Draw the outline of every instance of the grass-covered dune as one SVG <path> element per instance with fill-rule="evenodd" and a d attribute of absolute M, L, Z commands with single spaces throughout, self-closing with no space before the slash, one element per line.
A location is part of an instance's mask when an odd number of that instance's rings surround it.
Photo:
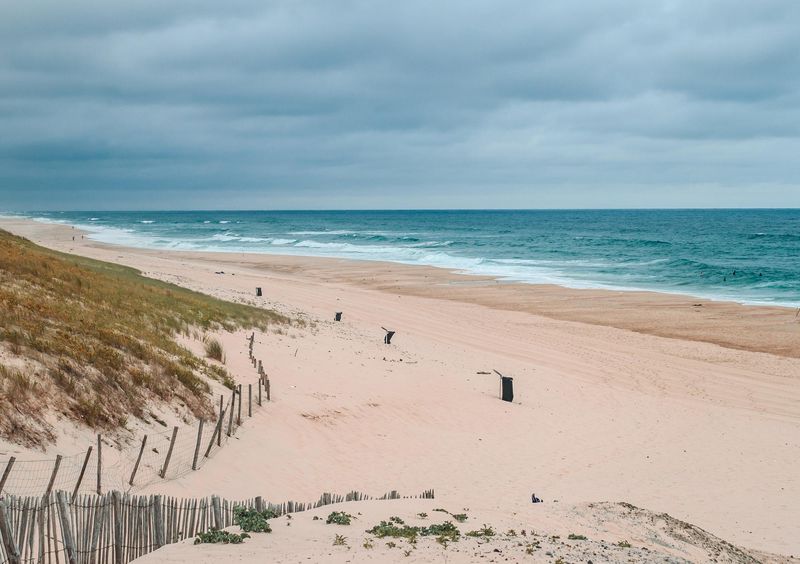
<path fill-rule="evenodd" d="M 47 416 L 62 416 L 95 429 L 114 429 L 125 424 L 129 416 L 142 417 L 148 401 L 183 402 L 196 416 L 210 416 L 209 389 L 203 374 L 226 381 L 224 371 L 205 362 L 177 344 L 174 337 L 181 331 L 266 327 L 269 323 L 287 323 L 288 319 L 272 311 L 223 301 L 176 286 L 144 277 L 135 269 L 49 250 L 0 230 L 0 437 L 23 445 L 42 445 L 55 437 Z"/>

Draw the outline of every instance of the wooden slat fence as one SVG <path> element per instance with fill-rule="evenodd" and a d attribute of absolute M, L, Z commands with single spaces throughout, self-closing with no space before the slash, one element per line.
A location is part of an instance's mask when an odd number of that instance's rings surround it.
<path fill-rule="evenodd" d="M 259 497 L 238 501 L 231 501 L 217 497 L 180 499 L 158 495 L 138 496 L 116 491 L 101 495 L 79 495 L 73 498 L 69 492 L 58 491 L 39 497 L 0 496 L 0 564 L 91 564 L 125 564 L 164 545 L 177 542 L 209 530 L 228 527 L 234 524 L 234 507 L 241 506 L 262 510 L 271 509 L 277 515 L 299 512 L 335 503 L 374 499 L 402 499 L 395 490 L 377 498 L 354 491 L 345 495 L 323 494 L 316 502 L 304 503 L 289 501 L 279 504 L 266 503 Z M 416 498 L 434 499 L 434 490 L 427 490 Z"/>

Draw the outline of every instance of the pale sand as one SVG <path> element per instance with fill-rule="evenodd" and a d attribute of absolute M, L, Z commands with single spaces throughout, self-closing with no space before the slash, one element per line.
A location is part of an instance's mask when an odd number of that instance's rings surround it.
<path fill-rule="evenodd" d="M 508 512 L 523 520 L 556 511 L 560 504 L 619 499 L 688 521 L 739 545 L 784 554 L 800 554 L 800 325 L 788 309 L 752 307 L 651 293 L 590 292 L 497 283 L 428 268 L 295 257 L 154 252 L 105 246 L 85 240 L 71 241 L 71 228 L 4 219 L 0 226 L 52 247 L 137 267 L 149 275 L 229 299 L 262 304 L 319 321 L 314 328 L 257 336 L 256 356 L 264 360 L 274 389 L 273 403 L 245 424 L 236 440 L 198 472 L 157 489 L 175 495 L 219 494 L 232 498 L 260 495 L 272 500 L 311 500 L 324 491 L 345 492 L 353 488 L 377 495 L 393 488 L 411 494 L 435 487 L 438 505 Z M 253 380 L 242 335 L 227 337 L 228 364 L 244 382 Z M 515 404 L 499 402 L 497 376 L 476 374 L 494 368 L 515 377 Z M 392 346 L 383 346 L 381 324 L 398 332 Z M 533 491 L 548 502 L 535 507 L 528 502 Z M 336 310 L 345 312 L 342 324 L 330 321 Z M 266 297 L 256 300 L 254 286 L 263 286 Z"/>

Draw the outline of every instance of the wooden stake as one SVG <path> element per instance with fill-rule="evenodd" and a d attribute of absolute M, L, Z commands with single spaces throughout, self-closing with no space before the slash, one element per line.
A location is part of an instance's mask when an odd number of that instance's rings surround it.
<path fill-rule="evenodd" d="M 235 388 L 232 392 L 232 396 L 230 409 L 229 416 L 229 421 L 227 433 L 227 436 L 231 436 L 233 424 L 233 414 L 235 406 L 236 396 L 236 392 Z"/>
<path fill-rule="evenodd" d="M 178 427 L 176 425 L 173 429 L 171 440 L 163 467 L 160 473 L 161 479 L 165 478 L 166 472 L 170 461 L 178 431 Z"/>
<path fill-rule="evenodd" d="M 11 528 L 11 524 L 8 520 L 8 516 L 5 501 L 0 500 L 0 535 L 8 560 L 9 564 L 20 564 L 20 554 L 15 542 Z"/>
<path fill-rule="evenodd" d="M 78 478 L 75 487 L 73 491 L 72 497 L 73 501 L 77 495 L 88 464 L 93 447 L 89 446 Z"/>
<path fill-rule="evenodd" d="M 121 499 L 121 493 L 115 490 L 112 494 L 113 509 L 114 529 L 114 558 L 115 564 L 125 564 L 125 561 L 123 557 L 123 521 Z M 143 442 L 146 442 L 146 435 Z"/>
<path fill-rule="evenodd" d="M 201 442 L 204 423 L 204 419 L 200 419 L 196 443 L 196 447 L 194 453 L 192 467 L 193 471 L 197 469 L 197 463 Z"/>
<path fill-rule="evenodd" d="M 219 497 L 213 495 L 211 499 L 212 503 L 214 522 L 214 528 L 219 529 L 223 529 L 223 524 Z"/>
<path fill-rule="evenodd" d="M 213 434 L 210 442 L 206 451 L 205 452 L 204 457 L 208 457 L 210 453 L 212 447 L 214 442 L 216 436 L 217 444 L 220 447 L 220 443 L 222 431 L 222 426 L 224 419 L 224 411 L 221 411 Z"/>
<path fill-rule="evenodd" d="M 155 495 L 152 502 L 152 506 L 154 511 L 154 542 L 157 549 L 165 545 L 165 535 L 163 515 L 162 510 L 161 495 Z"/>
<path fill-rule="evenodd" d="M 102 495 L 102 447 L 101 436 L 99 433 L 97 436 L 97 486 L 96 490 L 98 495 Z"/>
<path fill-rule="evenodd" d="M 5 469 L 3 473 L 2 478 L 0 478 L 0 494 L 2 494 L 3 489 L 13 467 L 16 459 L 12 455 L 8 461 Z"/>
<path fill-rule="evenodd" d="M 129 485 L 133 486 L 134 480 L 136 474 L 146 445 L 147 439 L 147 435 L 144 435 L 138 456 L 129 480 Z"/>
<path fill-rule="evenodd" d="M 258 405 L 262 407 L 262 386 L 263 378 L 259 378 L 258 393 Z"/>
<path fill-rule="evenodd" d="M 252 384 L 248 384 L 248 417 L 252 417 Z"/>
<path fill-rule="evenodd" d="M 266 393 L 267 401 L 271 401 L 270 390 L 270 383 L 269 378 L 266 378 L 265 383 Z"/>
<path fill-rule="evenodd" d="M 52 473 L 46 490 L 45 495 L 48 495 L 52 490 L 60 465 L 62 457 L 59 453 L 56 458 L 54 468 Z"/>
<path fill-rule="evenodd" d="M 69 564 L 77 564 L 77 553 L 73 533 L 71 527 L 69 510 L 67 505 L 65 493 L 59 490 L 56 494 L 58 508 L 62 531 L 62 539 L 67 555 L 67 560 Z"/>
<path fill-rule="evenodd" d="M 237 426 L 241 426 L 241 419 L 242 397 L 242 386 L 240 383 L 238 386 L 238 396 L 239 398 L 238 403 L 237 422 Z"/>
<path fill-rule="evenodd" d="M 221 446 L 221 425 L 223 418 L 224 413 L 223 404 L 223 396 L 221 393 L 220 397 L 219 416 L 219 422 L 220 428 L 217 434 L 217 446 Z M 205 456 L 208 457 L 208 451 Z M 210 451 L 210 445 L 209 448 Z"/>

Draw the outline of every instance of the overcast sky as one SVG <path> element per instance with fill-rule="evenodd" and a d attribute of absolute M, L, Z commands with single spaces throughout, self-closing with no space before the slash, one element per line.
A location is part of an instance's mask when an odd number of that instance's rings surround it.
<path fill-rule="evenodd" d="M 0 209 L 188 209 L 706 207 L 800 207 L 800 2 L 796 0 L 700 1 L 391 1 L 248 2 L 0 0 Z"/>

